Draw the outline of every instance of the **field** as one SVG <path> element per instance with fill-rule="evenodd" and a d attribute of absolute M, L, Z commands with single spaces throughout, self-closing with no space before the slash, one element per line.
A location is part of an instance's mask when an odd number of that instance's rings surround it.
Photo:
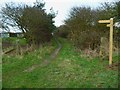
<path fill-rule="evenodd" d="M 3 84 L 3 88 L 117 88 L 118 86 L 118 66 L 115 64 L 118 63 L 118 56 L 116 55 L 113 56 L 113 66 L 110 68 L 108 65 L 108 60 L 101 60 L 97 57 L 92 59 L 81 58 L 80 53 L 75 52 L 73 47 L 70 42 L 69 42 L 65 39 L 60 38 L 59 40 L 62 46 L 62 47 L 57 55 L 53 60 L 49 60 L 49 57 L 56 47 L 56 44 L 54 40 L 50 43 L 48 43 L 36 50 L 27 54 L 15 56 L 14 57 L 9 55 L 3 55 L 2 60 L 3 64 L 2 71 L 3 78 L 2 76 Z M 26 69 L 31 67 L 34 65 L 38 65 L 40 64 L 40 66 L 36 67 L 36 68 L 29 72 L 24 72 Z M 46 65 L 41 65 L 46 63 L 42 63 L 46 60 L 47 60 L 50 62 Z"/>

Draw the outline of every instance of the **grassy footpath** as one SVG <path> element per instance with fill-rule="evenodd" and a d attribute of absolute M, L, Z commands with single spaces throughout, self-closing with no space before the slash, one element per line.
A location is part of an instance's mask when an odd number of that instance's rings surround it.
<path fill-rule="evenodd" d="M 62 47 L 55 60 L 52 60 L 52 61 L 48 66 L 44 67 L 39 67 L 35 69 L 31 72 L 22 72 L 25 68 L 29 67 L 33 64 L 42 62 L 42 58 L 45 58 L 53 49 L 52 50 L 49 48 L 53 48 L 56 47 L 52 45 L 50 46 L 46 46 L 38 50 L 28 54 L 28 55 L 17 57 L 3 56 L 3 87 L 8 88 L 78 88 L 102 88 L 109 88 L 113 87 L 114 88 L 118 86 L 118 71 L 116 70 L 112 70 L 107 68 L 108 64 L 108 61 L 101 61 L 97 58 L 90 60 L 86 60 L 85 58 L 81 58 L 79 53 L 75 53 L 72 46 L 71 45 L 67 40 L 61 39 Z M 118 59 L 117 56 L 114 56 L 114 62 L 117 62 Z"/>

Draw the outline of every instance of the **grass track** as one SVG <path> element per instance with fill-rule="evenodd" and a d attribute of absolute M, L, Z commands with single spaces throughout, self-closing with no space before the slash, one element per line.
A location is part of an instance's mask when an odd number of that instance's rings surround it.
<path fill-rule="evenodd" d="M 55 60 L 54 60 L 48 65 L 47 66 L 34 69 L 32 72 L 22 72 L 24 69 L 35 63 L 42 62 L 42 58 L 41 60 L 40 57 L 43 58 L 50 54 L 50 50 L 51 51 L 56 47 L 52 45 L 50 46 L 46 46 L 43 48 L 31 53 L 28 55 L 17 57 L 4 56 L 3 59 L 3 87 L 6 88 L 117 88 L 118 86 L 118 71 L 116 70 L 107 69 L 108 61 L 101 61 L 97 58 L 95 58 L 92 60 L 86 60 L 85 58 L 81 58 L 80 55 L 80 53 L 75 53 L 72 46 L 71 45 L 67 40 L 61 39 L 60 40 L 62 44 L 62 48 L 58 54 Z M 114 62 L 117 62 L 118 60 L 117 56 L 114 56 L 113 59 Z"/>

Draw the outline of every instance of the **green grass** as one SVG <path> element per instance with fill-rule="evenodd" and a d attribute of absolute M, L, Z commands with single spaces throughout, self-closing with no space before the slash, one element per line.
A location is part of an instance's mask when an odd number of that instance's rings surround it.
<path fill-rule="evenodd" d="M 3 87 L 6 88 L 117 88 L 118 84 L 118 71 L 109 69 L 107 68 L 108 64 L 108 61 L 100 61 L 99 58 L 95 58 L 91 60 L 89 60 L 80 57 L 80 53 L 76 53 L 71 45 L 67 40 L 61 39 L 60 40 L 62 44 L 62 48 L 55 59 L 56 60 L 52 60 L 50 64 L 47 66 L 43 67 L 39 67 L 35 69 L 31 72 L 22 72 L 25 68 L 29 67 L 33 64 L 44 62 L 42 60 L 47 56 L 45 55 L 49 55 L 52 50 L 56 47 L 54 44 L 48 45 L 50 46 L 46 46 L 26 55 L 17 57 L 3 56 Z M 118 60 L 117 56 L 114 56 L 113 62 L 117 62 Z M 42 59 L 39 58 L 41 57 Z"/>

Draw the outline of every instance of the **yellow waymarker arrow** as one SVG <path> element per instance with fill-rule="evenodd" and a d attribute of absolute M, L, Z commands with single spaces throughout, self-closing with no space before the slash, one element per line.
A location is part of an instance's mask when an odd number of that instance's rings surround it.
<path fill-rule="evenodd" d="M 112 25 L 108 24 L 105 26 L 109 27 Z"/>

